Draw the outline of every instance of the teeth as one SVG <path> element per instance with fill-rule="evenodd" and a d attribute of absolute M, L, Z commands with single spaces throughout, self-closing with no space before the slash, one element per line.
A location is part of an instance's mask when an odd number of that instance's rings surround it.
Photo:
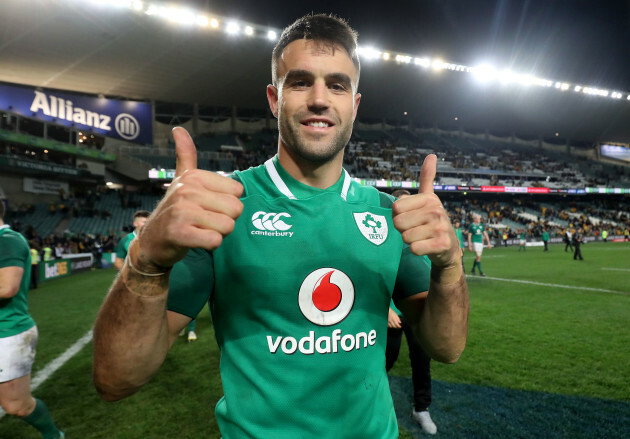
<path fill-rule="evenodd" d="M 309 126 L 321 128 L 328 127 L 329 125 L 328 123 L 319 121 L 321 122 L 308 122 L 307 125 Z"/>

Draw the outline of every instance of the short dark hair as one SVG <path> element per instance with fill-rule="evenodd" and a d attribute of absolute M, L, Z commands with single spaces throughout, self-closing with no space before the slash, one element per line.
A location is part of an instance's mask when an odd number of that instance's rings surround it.
<path fill-rule="evenodd" d="M 399 198 L 404 195 L 407 196 L 411 195 L 411 194 L 408 190 L 404 189 L 398 189 L 392 192 L 392 196 Z"/>
<path fill-rule="evenodd" d="M 5 208 L 4 201 L 0 200 L 0 220 L 3 220 L 4 218 L 5 212 Z"/>
<path fill-rule="evenodd" d="M 134 220 L 139 217 L 147 218 L 150 216 L 150 212 L 146 210 L 139 210 L 135 212 L 133 218 Z"/>
<path fill-rule="evenodd" d="M 277 62 L 286 46 L 296 40 L 301 39 L 311 40 L 328 45 L 332 47 L 337 46 L 342 46 L 351 59 L 357 71 L 357 86 L 360 74 L 360 64 L 357 51 L 358 41 L 358 33 L 350 27 L 346 20 L 333 15 L 321 14 L 309 14 L 298 19 L 292 24 L 284 29 L 272 53 L 272 80 L 274 85 L 277 86 Z"/>

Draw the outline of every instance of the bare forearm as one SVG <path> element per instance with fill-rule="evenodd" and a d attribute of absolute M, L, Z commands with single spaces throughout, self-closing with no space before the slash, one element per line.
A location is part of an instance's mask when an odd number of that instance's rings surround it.
<path fill-rule="evenodd" d="M 168 285 L 168 273 L 161 276 L 148 277 L 138 274 L 125 265 L 112 286 L 98 314 L 94 328 L 94 354 L 93 377 L 96 388 L 103 399 L 111 401 L 118 400 L 133 394 L 155 374 L 166 357 L 169 346 L 166 308 Z"/>
<path fill-rule="evenodd" d="M 424 304 L 416 333 L 421 340 L 423 346 L 429 355 L 437 361 L 448 363 L 453 363 L 457 361 L 464 349 L 466 343 L 468 327 L 469 299 L 467 286 L 460 262 L 448 269 L 432 268 L 429 293 Z"/>

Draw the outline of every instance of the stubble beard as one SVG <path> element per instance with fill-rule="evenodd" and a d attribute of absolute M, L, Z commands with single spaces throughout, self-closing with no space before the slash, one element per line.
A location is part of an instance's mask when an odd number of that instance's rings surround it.
<path fill-rule="evenodd" d="M 278 119 L 279 131 L 281 140 L 290 154 L 294 155 L 307 162 L 318 164 L 322 164 L 333 160 L 345 147 L 350 139 L 352 132 L 352 124 L 344 126 L 340 124 L 335 125 L 336 132 L 333 138 L 326 144 L 320 144 L 318 140 L 309 141 L 302 136 L 299 131 L 301 124 L 299 121 L 302 117 L 297 115 L 291 120 L 286 117 L 281 113 Z M 319 143 L 315 146 L 313 143 Z"/>

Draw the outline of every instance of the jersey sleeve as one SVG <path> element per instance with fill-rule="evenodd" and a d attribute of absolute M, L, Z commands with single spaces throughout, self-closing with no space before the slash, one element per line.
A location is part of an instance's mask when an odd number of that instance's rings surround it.
<path fill-rule="evenodd" d="M 125 242 L 127 241 L 127 237 L 126 235 L 120 239 L 115 249 L 115 253 L 117 258 L 124 259 L 126 258 L 127 252 L 125 248 Z"/>
<path fill-rule="evenodd" d="M 25 242 L 18 237 L 11 234 L 3 234 L 0 238 L 0 268 L 11 267 L 15 266 L 24 268 L 27 263 L 30 251 Z"/>
<path fill-rule="evenodd" d="M 402 251 L 398 272 L 393 293 L 393 299 L 396 300 L 411 296 L 423 292 L 428 291 L 430 283 L 430 277 L 431 263 L 426 256 L 418 256 L 412 253 L 408 245 L 405 244 Z"/>
<path fill-rule="evenodd" d="M 208 304 L 214 283 L 214 277 L 212 256 L 209 252 L 203 249 L 191 249 L 183 260 L 174 265 L 170 275 L 167 306 L 168 310 L 187 316 L 194 320 L 207 302 Z"/>

